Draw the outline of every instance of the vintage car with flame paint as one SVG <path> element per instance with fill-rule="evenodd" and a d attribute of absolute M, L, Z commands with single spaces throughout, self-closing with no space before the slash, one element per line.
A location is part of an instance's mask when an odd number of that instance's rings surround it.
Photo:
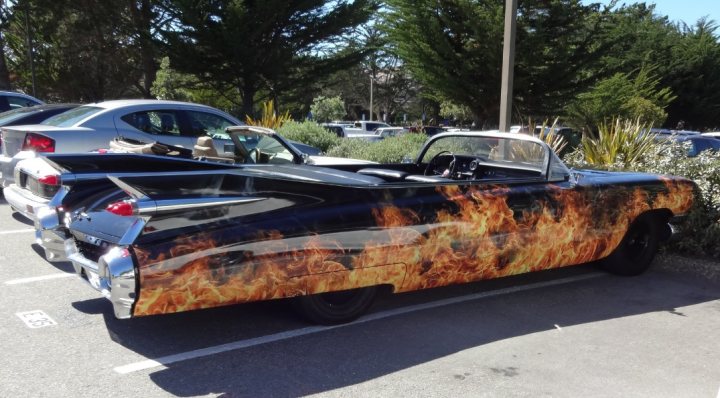
<path fill-rule="evenodd" d="M 695 184 L 684 178 L 646 174 L 569 170 L 543 141 L 524 135 L 480 132 L 451 132 L 430 137 L 413 164 L 315 166 L 285 162 L 201 170 L 154 174 L 109 174 L 108 181 L 115 189 L 102 189 L 65 212 L 65 223 L 70 232 L 63 245 L 78 274 L 113 302 L 115 317 L 126 318 L 169 313 L 263 300 L 291 298 L 300 312 L 313 322 L 328 324 L 350 321 L 368 310 L 379 288 L 404 292 L 598 261 L 609 272 L 632 276 L 647 270 L 661 242 L 671 236 L 671 221 L 686 214 L 693 204 Z M 251 136 L 261 133 L 243 128 L 235 133 Z M 62 166 L 67 159 L 52 157 L 48 160 Z"/>

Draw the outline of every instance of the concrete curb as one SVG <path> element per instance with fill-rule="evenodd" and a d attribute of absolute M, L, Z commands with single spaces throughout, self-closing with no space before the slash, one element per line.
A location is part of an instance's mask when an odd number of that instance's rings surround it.
<path fill-rule="evenodd" d="M 720 262 L 708 259 L 688 257 L 670 253 L 664 253 L 658 255 L 655 259 L 652 267 L 655 269 L 670 272 L 685 273 L 695 275 L 715 282 L 720 283 Z"/>

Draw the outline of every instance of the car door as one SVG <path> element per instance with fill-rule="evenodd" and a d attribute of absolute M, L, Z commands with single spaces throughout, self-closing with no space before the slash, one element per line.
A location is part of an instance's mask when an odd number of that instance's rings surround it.
<path fill-rule="evenodd" d="M 235 145 L 226 131 L 227 127 L 238 125 L 237 123 L 229 119 L 217 114 L 209 112 L 197 110 L 183 110 L 182 115 L 183 123 L 182 134 L 190 138 L 194 145 L 198 137 L 207 136 L 211 137 L 216 150 L 221 157 L 235 157 Z"/>
<path fill-rule="evenodd" d="M 147 143 L 158 142 L 171 145 L 180 146 L 191 149 L 194 144 L 194 140 L 187 136 L 182 134 L 181 129 L 182 111 L 174 109 L 165 109 L 153 109 L 129 111 L 127 113 L 121 114 L 116 122 L 119 136 L 136 140 Z"/>

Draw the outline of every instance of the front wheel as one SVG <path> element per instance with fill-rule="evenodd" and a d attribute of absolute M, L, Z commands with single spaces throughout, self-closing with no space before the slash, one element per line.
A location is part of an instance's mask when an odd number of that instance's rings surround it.
<path fill-rule="evenodd" d="M 654 257 L 658 250 L 661 225 L 657 218 L 650 215 L 644 215 L 637 218 L 633 223 L 619 245 L 611 255 L 601 261 L 600 264 L 603 269 L 614 274 L 626 276 L 633 276 L 641 274 L 648 269 Z"/>
<path fill-rule="evenodd" d="M 305 318 L 312 322 L 325 325 L 331 325 L 349 322 L 355 319 L 361 315 L 371 306 L 377 293 L 377 286 L 372 286 L 356 289 L 303 296 L 296 298 L 294 302 L 295 309 Z"/>

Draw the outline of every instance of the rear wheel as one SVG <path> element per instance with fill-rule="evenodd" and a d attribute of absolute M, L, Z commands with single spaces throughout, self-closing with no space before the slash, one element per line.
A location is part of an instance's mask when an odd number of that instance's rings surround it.
<path fill-rule="evenodd" d="M 610 273 L 627 276 L 633 276 L 638 275 L 646 271 L 649 267 L 654 257 L 658 250 L 661 224 L 657 218 L 647 214 L 639 217 L 633 223 L 620 244 L 611 255 L 601 261 L 600 264 L 602 268 Z"/>
<path fill-rule="evenodd" d="M 294 304 L 297 311 L 304 317 L 310 321 L 315 323 L 327 325 L 338 324 L 352 321 L 364 313 L 371 306 L 377 293 L 377 286 L 371 286 L 357 289 L 304 296 L 295 299 Z"/>

